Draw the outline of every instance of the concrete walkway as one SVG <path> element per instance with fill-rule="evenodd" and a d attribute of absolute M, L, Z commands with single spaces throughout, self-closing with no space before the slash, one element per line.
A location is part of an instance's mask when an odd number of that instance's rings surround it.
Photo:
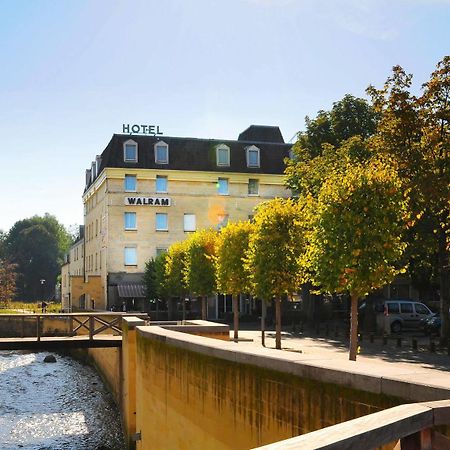
<path fill-rule="evenodd" d="M 283 332 L 281 353 L 290 355 L 290 360 L 295 354 L 295 362 L 302 364 L 332 371 L 336 371 L 337 376 L 343 372 L 382 379 L 382 383 L 390 385 L 389 393 L 410 400 L 418 401 L 435 399 L 450 398 L 450 356 L 433 354 L 405 349 L 382 348 L 366 343 L 361 343 L 361 350 L 356 362 L 348 361 L 348 347 L 343 341 L 330 338 L 320 338 L 304 337 L 300 334 Z M 261 331 L 240 331 L 238 336 L 245 339 L 235 344 L 243 351 L 254 351 L 261 347 Z M 266 336 L 266 348 L 275 349 L 275 331 L 267 331 Z M 430 398 L 430 393 L 433 389 L 437 392 L 435 398 Z M 253 338 L 252 342 L 246 341 Z"/>

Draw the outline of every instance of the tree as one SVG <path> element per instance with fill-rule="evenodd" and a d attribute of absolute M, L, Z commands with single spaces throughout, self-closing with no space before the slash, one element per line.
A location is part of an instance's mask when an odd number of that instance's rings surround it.
<path fill-rule="evenodd" d="M 183 309 L 183 322 L 186 318 L 185 313 L 185 296 L 187 292 L 187 287 L 185 281 L 184 274 L 186 265 L 187 249 L 187 241 L 183 241 L 172 244 L 169 248 L 164 261 L 164 269 L 165 289 L 168 295 L 174 297 L 178 297 L 182 301 Z M 169 300 L 169 307 L 170 305 L 170 298 Z"/>
<path fill-rule="evenodd" d="M 14 298 L 16 289 L 16 265 L 9 262 L 5 260 L 0 260 L 0 307 L 5 308 L 9 306 L 11 300 Z"/>
<path fill-rule="evenodd" d="M 238 339 L 239 318 L 238 299 L 240 294 L 249 292 L 250 285 L 248 268 L 244 264 L 244 260 L 247 254 L 249 245 L 249 240 L 253 225 L 249 222 L 239 222 L 237 223 L 230 223 L 221 230 L 217 237 L 216 260 L 217 286 L 220 292 L 232 294 L 234 322 L 234 340 Z"/>
<path fill-rule="evenodd" d="M 68 250 L 71 243 L 70 237 L 65 229 L 53 216 L 47 214 L 43 217 L 36 216 L 16 222 L 10 230 L 5 240 L 5 250 L 7 258 L 17 264 L 17 294 L 25 299 L 34 300 L 42 297 L 49 297 L 53 294 L 56 281 L 64 253 Z M 39 280 L 45 280 L 44 284 Z"/>
<path fill-rule="evenodd" d="M 406 246 L 403 241 L 406 219 L 406 203 L 401 182 L 391 162 L 374 161 L 368 165 L 349 165 L 345 175 L 338 173 L 329 177 L 322 187 L 317 200 L 310 196 L 304 211 L 309 223 L 307 235 L 307 250 L 301 258 L 311 280 L 320 292 L 349 292 L 351 299 L 351 323 L 349 360 L 356 360 L 358 319 L 357 314 L 358 300 L 374 290 L 391 281 L 403 269 L 398 265 Z"/>
<path fill-rule="evenodd" d="M 428 82 L 423 85 L 423 92 L 421 96 L 411 95 L 412 75 L 407 73 L 399 66 L 394 67 L 392 76 L 388 78 L 383 88 L 378 90 L 372 86 L 368 88 L 375 108 L 380 116 L 379 130 L 373 146 L 380 155 L 388 154 L 395 159 L 408 194 L 412 214 L 411 229 L 408 241 L 410 245 L 409 257 L 412 267 L 417 267 L 422 271 L 427 268 L 420 262 L 425 252 L 430 275 L 435 272 L 439 279 L 440 289 L 440 304 L 442 319 L 441 340 L 446 342 L 449 338 L 448 312 L 450 301 L 450 267 L 449 263 L 450 243 L 450 184 L 450 57 L 446 56 L 437 65 Z"/>
<path fill-rule="evenodd" d="M 165 268 L 167 253 L 163 252 L 156 256 L 156 258 L 152 258 L 146 262 L 143 279 L 146 290 L 146 295 L 148 300 L 156 302 L 157 306 L 159 301 L 167 296 L 166 278 L 165 273 Z"/>
<path fill-rule="evenodd" d="M 206 321 L 207 315 L 207 311 L 206 304 L 208 296 L 216 292 L 215 266 L 214 262 L 215 252 L 215 245 L 217 232 L 213 230 L 202 230 L 193 233 L 187 242 L 186 263 L 184 271 L 184 280 L 190 292 L 194 295 L 202 297 L 202 319 Z"/>
<path fill-rule="evenodd" d="M 299 254 L 303 249 L 303 226 L 301 209 L 296 201 L 277 198 L 271 201 L 259 205 L 254 218 L 253 231 L 250 236 L 248 256 L 244 264 L 249 272 L 254 294 L 264 302 L 275 297 L 276 317 L 276 348 L 281 350 L 281 297 L 291 295 L 300 285 L 302 274 L 302 269 L 299 263 Z"/>

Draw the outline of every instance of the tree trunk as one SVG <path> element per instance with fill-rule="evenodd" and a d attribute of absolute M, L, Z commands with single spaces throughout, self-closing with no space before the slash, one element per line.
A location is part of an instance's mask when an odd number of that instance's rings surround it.
<path fill-rule="evenodd" d="M 349 360 L 356 361 L 357 349 L 357 344 L 358 322 L 358 296 L 354 294 L 351 294 L 351 304 L 350 338 Z"/>
<path fill-rule="evenodd" d="M 440 343 L 445 346 L 450 338 L 449 327 L 450 287 L 449 282 L 450 275 L 449 256 L 446 247 L 446 235 L 445 230 L 441 229 L 439 233 L 439 266 L 440 272 L 440 304 L 441 324 Z"/>
<path fill-rule="evenodd" d="M 186 320 L 186 300 L 184 296 L 181 296 L 182 306 L 182 318 L 183 324 Z"/>
<path fill-rule="evenodd" d="M 266 347 L 265 346 L 265 326 L 266 312 L 266 308 L 267 306 L 265 300 L 261 300 L 261 336 L 262 346 Z"/>
<path fill-rule="evenodd" d="M 275 300 L 275 307 L 276 333 L 276 349 L 281 349 L 281 299 L 282 298 L 278 297 Z"/>
<path fill-rule="evenodd" d="M 202 320 L 207 320 L 207 296 L 203 296 L 202 299 Z"/>
<path fill-rule="evenodd" d="M 234 333 L 234 340 L 237 341 L 238 339 L 239 318 L 239 313 L 238 302 L 239 294 L 233 294 L 232 296 L 233 310 L 233 319 L 234 325 L 233 323 Z"/>

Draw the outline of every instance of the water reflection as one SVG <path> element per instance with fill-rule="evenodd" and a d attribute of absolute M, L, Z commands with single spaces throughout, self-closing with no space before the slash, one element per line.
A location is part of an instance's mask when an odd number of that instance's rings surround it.
<path fill-rule="evenodd" d="M 122 450 L 124 446 L 119 415 L 110 395 L 93 369 L 70 358 L 56 355 L 57 363 L 43 363 L 47 352 L 33 353 L 2 351 L 0 355 L 0 449 L 59 450 L 67 449 L 74 450 L 94 450 L 98 448 L 105 448 L 113 450 Z"/>

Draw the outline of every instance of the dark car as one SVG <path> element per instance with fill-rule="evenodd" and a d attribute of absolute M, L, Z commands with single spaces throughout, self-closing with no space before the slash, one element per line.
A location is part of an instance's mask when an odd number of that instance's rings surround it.
<path fill-rule="evenodd" d="M 441 323 L 441 319 L 440 314 L 436 314 L 431 317 L 427 318 L 424 322 L 423 329 L 424 327 L 424 332 L 429 335 L 438 334 L 440 333 Z"/>

